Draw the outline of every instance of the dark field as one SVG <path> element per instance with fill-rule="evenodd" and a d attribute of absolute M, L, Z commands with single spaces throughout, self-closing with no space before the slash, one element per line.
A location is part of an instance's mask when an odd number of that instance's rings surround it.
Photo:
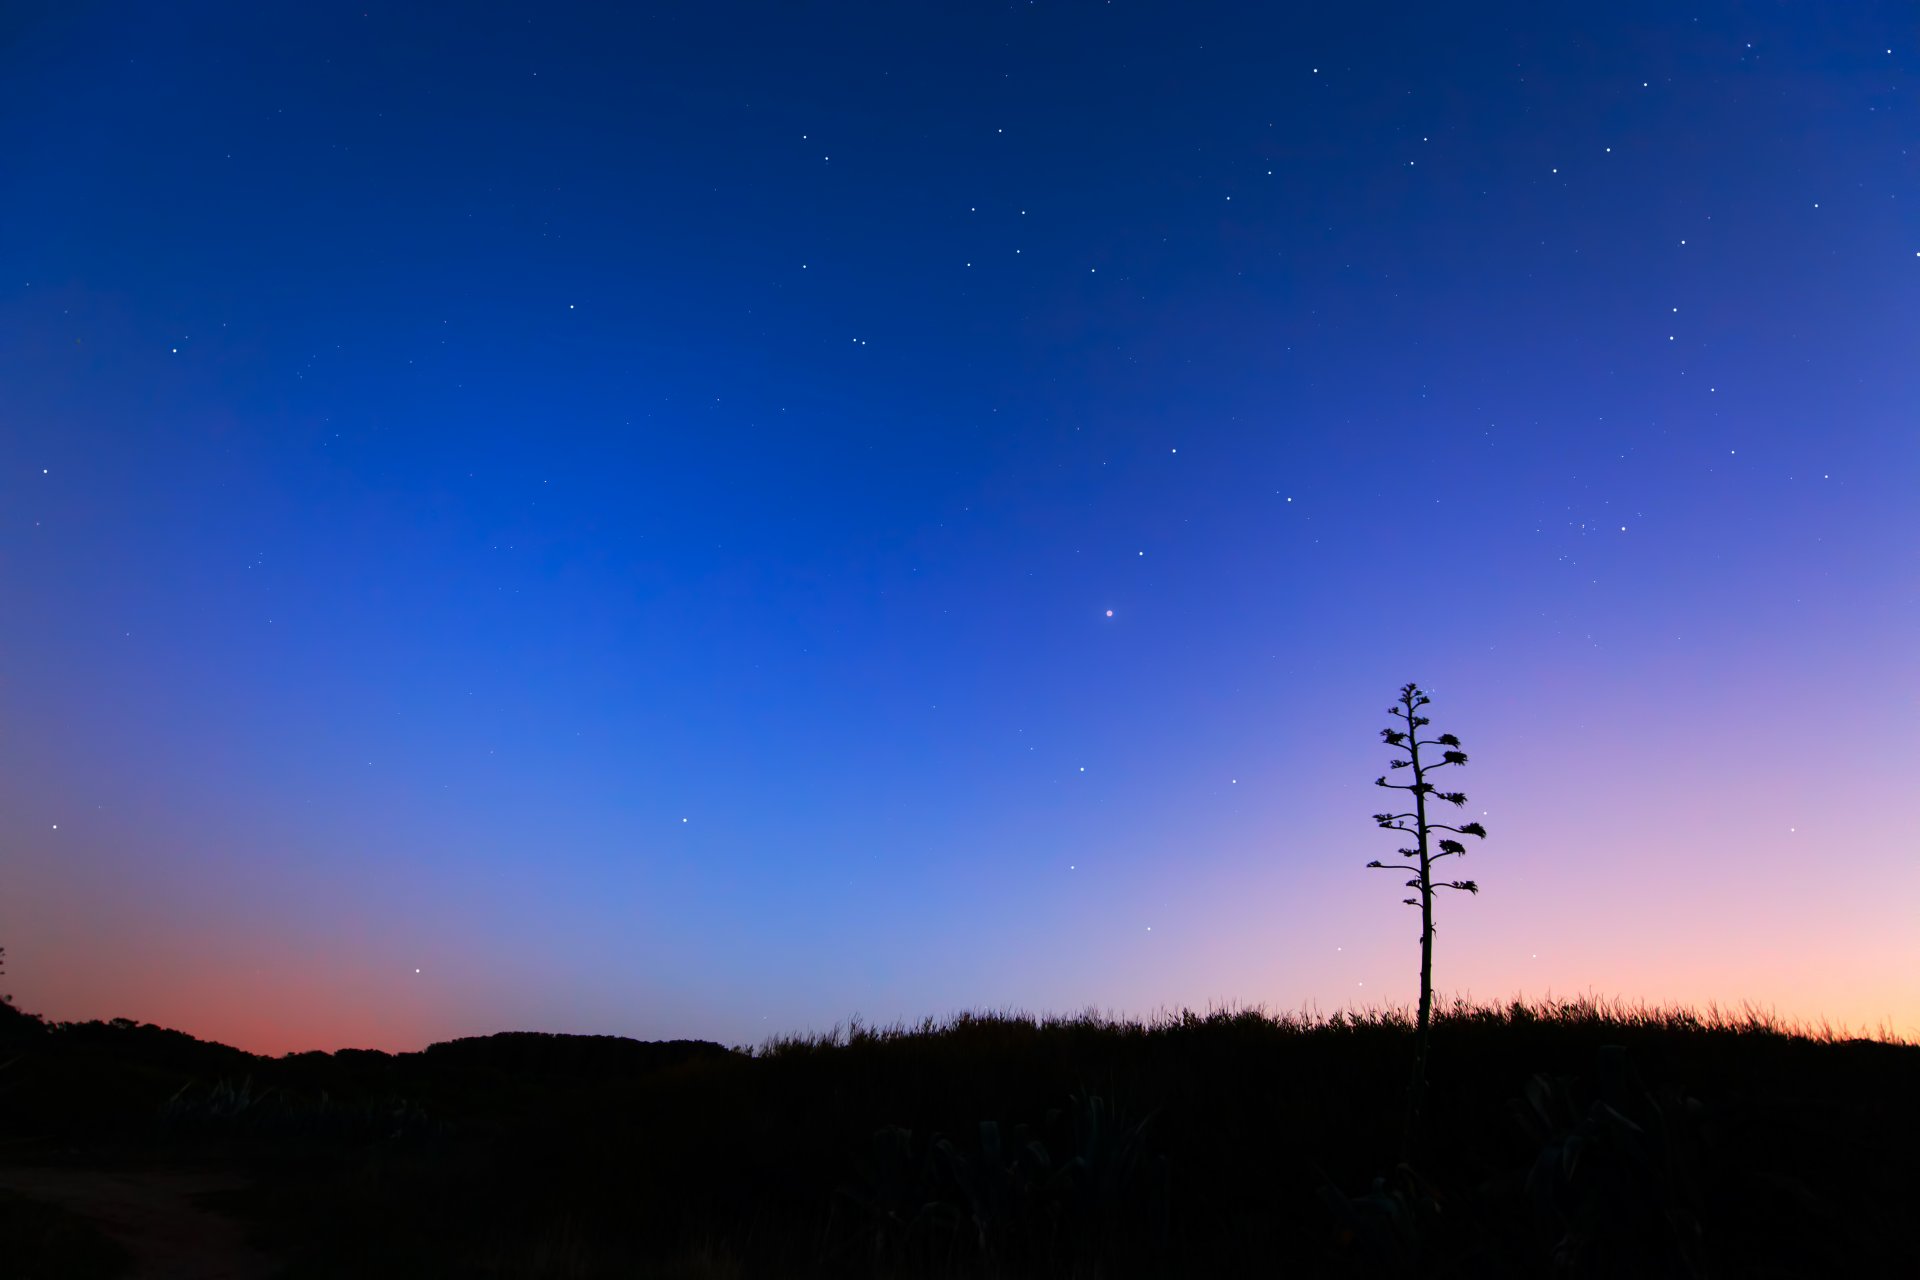
<path fill-rule="evenodd" d="M 704 1043 L 507 1034 L 394 1055 L 359 1050 L 266 1059 L 131 1022 L 49 1025 L 8 1010 L 0 1064 L 0 1275 L 151 1275 L 673 1277 L 1076 1277 L 1309 1275 L 1916 1276 L 1920 1266 L 1912 1227 L 1920 1117 L 1920 1047 L 1781 1028 L 1764 1017 L 1629 1010 L 1579 1003 L 1442 1010 L 1436 1020 L 1425 1128 L 1403 1161 L 1401 1128 L 1413 1033 L 1402 1013 L 1278 1020 L 1256 1012 L 1183 1013 L 1148 1024 L 995 1015 L 772 1042 L 750 1053 Z"/>

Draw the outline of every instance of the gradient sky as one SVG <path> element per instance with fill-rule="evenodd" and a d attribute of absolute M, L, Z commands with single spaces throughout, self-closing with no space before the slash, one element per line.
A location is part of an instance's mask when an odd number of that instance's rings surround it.
<path fill-rule="evenodd" d="M 1576 994 L 1732 1006 L 1920 1036 L 1920 592 L 1920 59 L 1911 5 L 515 4 L 370 3 L 11 5 L 0 23 L 0 932 L 16 1002 L 58 1019 L 130 1016 L 261 1051 L 387 1047 L 514 1028 L 724 1040 L 985 1007 L 1135 1013 L 1229 1001 L 1326 1010 L 1416 998 L 1419 927 L 1373 824 L 1388 702 L 1415 679 L 1474 760 L 1453 777 L 1491 832 L 1461 867 L 1484 891 L 1441 900 L 1435 986 L 1479 999 Z"/>

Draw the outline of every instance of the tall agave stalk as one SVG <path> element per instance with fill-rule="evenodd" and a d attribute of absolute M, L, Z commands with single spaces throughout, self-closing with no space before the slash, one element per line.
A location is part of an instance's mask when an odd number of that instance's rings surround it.
<path fill-rule="evenodd" d="M 1433 897 L 1435 889 L 1449 888 L 1478 894 L 1475 880 L 1434 881 L 1433 867 L 1441 858 L 1466 855 L 1466 847 L 1456 836 L 1486 837 L 1485 827 L 1476 821 L 1454 826 L 1431 821 L 1428 816 L 1429 798 L 1464 807 L 1468 798 L 1463 792 L 1439 792 L 1426 776 L 1439 768 L 1466 765 L 1468 758 L 1455 734 L 1441 734 L 1430 740 L 1417 735 L 1431 720 L 1417 712 L 1431 700 L 1415 683 L 1407 683 L 1388 713 L 1402 721 L 1404 728 L 1385 728 L 1380 733 L 1390 748 L 1407 754 L 1390 760 L 1390 769 L 1412 769 L 1412 783 L 1390 783 L 1384 774 L 1375 780 L 1379 787 L 1409 791 L 1414 808 L 1407 812 L 1373 814 L 1379 827 L 1415 836 L 1415 845 L 1397 851 L 1418 863 L 1387 864 L 1375 859 L 1367 867 L 1414 872 L 1405 885 L 1419 893 L 1403 902 L 1419 907 L 1422 913 L 1420 986 L 1415 1060 L 1409 1090 L 1403 1147 L 1412 1148 L 1426 1088 L 1426 1067 L 1430 1037 L 1432 994 Z M 1440 759 L 1422 758 L 1421 748 L 1442 748 Z M 1436 838 L 1438 831 L 1452 834 Z"/>

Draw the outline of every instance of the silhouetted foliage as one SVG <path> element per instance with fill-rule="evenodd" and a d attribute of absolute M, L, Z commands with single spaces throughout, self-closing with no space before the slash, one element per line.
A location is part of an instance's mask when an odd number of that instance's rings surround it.
<path fill-rule="evenodd" d="M 47 1029 L 44 1020 L 37 1015 L 26 1012 L 15 1006 L 11 994 L 0 994 L 0 1045 L 7 1044 L 18 1038 L 37 1034 Z M 0 946 L 0 979 L 4 979 L 5 963 L 5 948 Z"/>
<path fill-rule="evenodd" d="M 0 1001 L 0 1046 L 10 1045 L 19 1040 L 36 1038 L 48 1031 L 48 1025 L 39 1015 L 26 1012 L 9 1002 Z"/>
<path fill-rule="evenodd" d="M 706 1057 L 723 1056 L 733 1052 L 714 1042 L 684 1040 L 645 1042 L 612 1035 L 567 1035 L 533 1032 L 506 1032 L 434 1043 L 424 1050 L 428 1061 L 437 1065 L 481 1067 L 538 1078 L 602 1079 L 641 1074 Z"/>
<path fill-rule="evenodd" d="M 1390 769 L 1412 769 L 1412 783 L 1390 783 L 1384 774 L 1375 780 L 1378 787 L 1408 791 L 1414 807 L 1410 812 L 1379 812 L 1372 816 L 1379 827 L 1415 836 L 1415 846 L 1398 849 L 1401 856 L 1418 860 L 1413 864 L 1387 864 L 1375 859 L 1367 867 L 1414 872 L 1405 885 L 1419 895 L 1403 901 L 1422 910 L 1421 957 L 1417 1035 L 1413 1075 L 1409 1086 L 1403 1153 L 1414 1143 L 1426 1087 L 1426 1066 L 1429 1048 L 1432 993 L 1433 896 L 1435 889 L 1448 888 L 1478 894 L 1476 880 L 1434 881 L 1433 868 L 1441 858 L 1465 856 L 1466 846 L 1456 836 L 1486 837 L 1484 825 L 1468 821 L 1457 826 L 1431 821 L 1426 807 L 1430 797 L 1461 808 L 1469 798 L 1462 792 L 1440 792 L 1426 777 L 1439 768 L 1463 766 L 1469 761 L 1457 736 L 1447 732 L 1430 739 L 1421 739 L 1418 732 L 1432 721 L 1418 712 L 1431 700 L 1414 682 L 1400 689 L 1399 702 L 1388 709 L 1405 727 L 1381 729 L 1381 737 L 1390 748 L 1407 754 L 1390 760 Z M 1422 758 L 1421 748 L 1443 747 L 1440 759 Z"/>
<path fill-rule="evenodd" d="M 1920 1047 L 1799 1033 L 1758 1014 L 1623 1009 L 1587 1002 L 1433 1009 L 1429 1155 L 1381 1174 L 1374 1153 L 1395 1140 L 1402 1118 L 1380 1100 L 1398 1092 L 1412 1009 L 1275 1017 L 1258 1010 L 1183 1011 L 1148 1022 L 985 1014 L 772 1040 L 753 1053 L 513 1036 L 500 1049 L 527 1071 L 488 1057 L 488 1038 L 463 1051 L 305 1053 L 271 1060 L 128 1023 L 58 1026 L 22 1050 L 0 1089 L 0 1147 L 71 1162 L 136 1151 L 153 1160 L 245 1165 L 255 1185 L 227 1199 L 292 1280 L 305 1276 L 1053 1277 L 1292 1274 L 1297 1275 L 1911 1275 L 1914 1246 L 1898 1207 L 1919 1191 L 1909 1155 L 1920 1126 Z M 556 1071 L 553 1062 L 636 1060 L 652 1048 L 665 1063 L 654 1070 Z"/>

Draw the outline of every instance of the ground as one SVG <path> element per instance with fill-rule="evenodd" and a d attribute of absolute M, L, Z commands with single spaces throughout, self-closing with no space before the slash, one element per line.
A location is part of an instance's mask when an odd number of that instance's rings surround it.
<path fill-rule="evenodd" d="M 248 1244 L 241 1225 L 203 1203 L 207 1195 L 244 1188 L 247 1179 L 232 1172 L 159 1167 L 95 1168 L 0 1166 L 0 1188 L 68 1210 L 92 1223 L 127 1250 L 133 1259 L 129 1280 L 263 1280 L 276 1272 L 274 1261 Z"/>

